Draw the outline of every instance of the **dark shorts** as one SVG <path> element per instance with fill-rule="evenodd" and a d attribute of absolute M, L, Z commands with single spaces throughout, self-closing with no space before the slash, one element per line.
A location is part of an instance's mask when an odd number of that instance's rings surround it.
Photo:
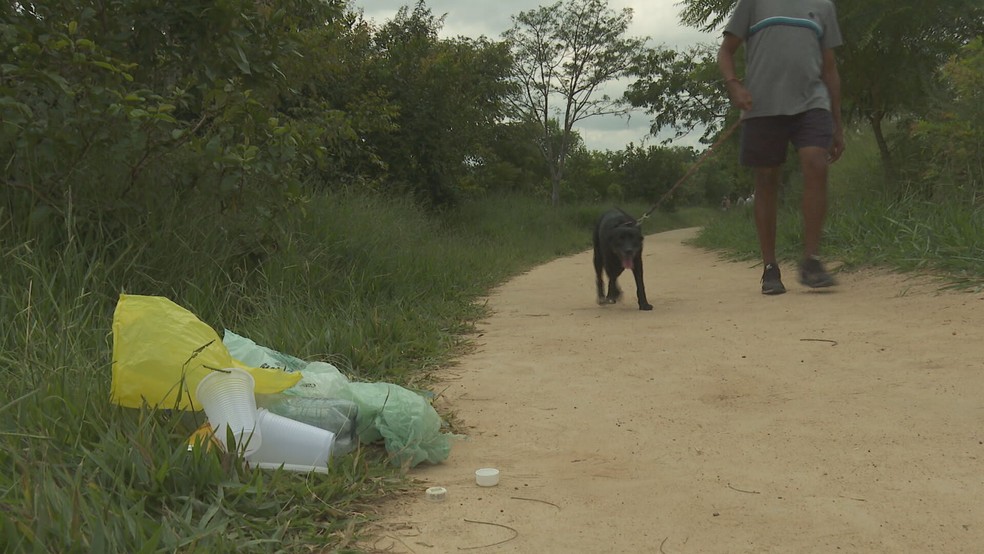
<path fill-rule="evenodd" d="M 788 146 L 791 142 L 796 149 L 812 146 L 829 149 L 833 141 L 833 118 L 828 110 L 818 108 L 809 110 L 798 114 L 750 118 L 743 122 L 740 145 L 740 160 L 742 165 L 753 167 L 778 167 L 786 161 Z"/>

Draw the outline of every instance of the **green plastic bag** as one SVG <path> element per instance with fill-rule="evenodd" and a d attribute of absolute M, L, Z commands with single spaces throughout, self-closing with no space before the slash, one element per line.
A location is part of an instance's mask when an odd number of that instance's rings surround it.
<path fill-rule="evenodd" d="M 351 382 L 333 365 L 323 362 L 308 362 L 259 345 L 226 329 L 224 336 L 225 343 L 232 355 L 255 364 L 273 365 L 302 374 L 301 380 L 281 394 L 317 398 L 339 398 L 355 402 L 358 407 L 357 430 L 361 443 L 371 443 L 382 439 L 394 465 L 413 467 L 423 462 L 438 463 L 449 457 L 452 435 L 441 432 L 441 419 L 427 399 L 415 392 L 394 384 Z"/>
<path fill-rule="evenodd" d="M 451 446 L 451 434 L 441 433 L 441 418 L 427 400 L 415 392 L 393 384 L 383 383 L 350 383 L 353 399 L 359 405 L 360 417 L 365 413 L 366 418 L 374 423 L 360 438 L 364 441 L 376 440 L 377 435 L 383 439 L 385 447 L 394 465 L 413 467 L 423 462 L 438 463 L 448 458 Z"/>
<path fill-rule="evenodd" d="M 137 408 L 144 404 L 168 409 L 201 410 L 194 398 L 194 392 L 201 380 L 213 370 L 236 367 L 246 370 L 254 377 L 257 393 L 268 394 L 279 392 L 296 384 L 302 376 L 273 368 L 252 367 L 235 359 L 214 330 L 188 311 L 163 297 L 122 294 L 114 311 L 111 401 L 126 407 Z"/>

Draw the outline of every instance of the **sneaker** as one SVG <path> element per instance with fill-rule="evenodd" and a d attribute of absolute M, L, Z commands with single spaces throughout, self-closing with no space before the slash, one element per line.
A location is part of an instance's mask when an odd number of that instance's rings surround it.
<path fill-rule="evenodd" d="M 799 268 L 799 282 L 805 286 L 812 288 L 820 288 L 832 286 L 836 284 L 835 280 L 825 269 L 823 265 L 817 257 L 809 257 L 802 261 Z"/>
<path fill-rule="evenodd" d="M 778 266 L 775 264 L 769 263 L 771 264 L 766 264 L 761 281 L 762 283 L 762 294 L 771 295 L 785 294 L 786 290 L 781 280 L 781 274 Z"/>

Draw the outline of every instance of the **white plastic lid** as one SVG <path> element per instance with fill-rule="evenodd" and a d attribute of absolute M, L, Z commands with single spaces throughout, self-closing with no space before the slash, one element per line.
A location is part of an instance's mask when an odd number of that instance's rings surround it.
<path fill-rule="evenodd" d="M 494 468 L 482 468 L 475 471 L 476 483 L 480 486 L 489 487 L 497 485 L 499 481 L 499 470 Z"/>

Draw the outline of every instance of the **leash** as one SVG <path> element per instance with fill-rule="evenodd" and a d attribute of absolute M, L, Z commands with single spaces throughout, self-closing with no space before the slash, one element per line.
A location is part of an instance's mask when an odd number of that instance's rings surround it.
<path fill-rule="evenodd" d="M 636 225 L 641 226 L 642 222 L 646 219 L 684 182 L 688 179 L 725 140 L 741 125 L 740 119 L 726 129 L 719 137 L 698 159 L 678 181 L 643 215 L 636 220 Z"/>

